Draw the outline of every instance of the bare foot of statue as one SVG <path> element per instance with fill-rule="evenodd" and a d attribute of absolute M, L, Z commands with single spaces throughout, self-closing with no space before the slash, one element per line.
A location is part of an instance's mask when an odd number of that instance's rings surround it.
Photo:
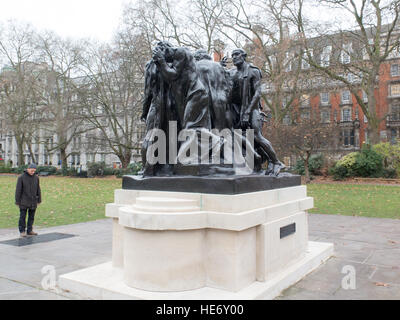
<path fill-rule="evenodd" d="M 274 176 L 278 176 L 281 170 L 285 169 L 286 167 L 283 163 L 279 162 L 274 164 L 274 168 L 273 172 Z"/>
<path fill-rule="evenodd" d="M 265 174 L 266 175 L 270 176 L 271 175 L 273 174 L 274 170 L 274 164 L 270 161 L 269 161 Z"/>

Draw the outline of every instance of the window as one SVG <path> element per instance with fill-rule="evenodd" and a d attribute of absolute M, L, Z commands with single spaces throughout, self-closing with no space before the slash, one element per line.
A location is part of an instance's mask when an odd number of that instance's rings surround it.
<path fill-rule="evenodd" d="M 363 60 L 367 60 L 369 59 L 369 55 L 367 51 L 367 48 L 364 47 L 362 51 L 363 56 Z M 374 39 L 368 39 L 368 43 L 370 47 L 371 45 L 371 47 L 374 46 Z"/>
<path fill-rule="evenodd" d="M 343 129 L 341 135 L 343 146 L 347 146 L 346 147 L 350 146 L 354 146 L 354 131 L 355 130 L 346 128 L 347 129 Z"/>
<path fill-rule="evenodd" d="M 342 104 L 343 103 L 349 103 L 350 101 L 350 91 L 346 90 L 347 91 L 343 91 L 341 97 Z"/>
<path fill-rule="evenodd" d="M 285 71 L 288 72 L 292 70 L 292 66 L 291 55 L 289 52 L 286 52 L 286 55 L 284 63 L 285 67 Z"/>
<path fill-rule="evenodd" d="M 329 123 L 330 121 L 330 112 L 327 110 L 322 110 L 321 113 L 321 122 L 324 123 Z"/>
<path fill-rule="evenodd" d="M 392 77 L 395 77 L 400 75 L 399 70 L 399 64 L 392 64 L 391 67 L 390 72 Z"/>
<path fill-rule="evenodd" d="M 290 125 L 291 123 L 291 119 L 289 114 L 286 114 L 283 119 L 282 121 L 284 125 Z"/>
<path fill-rule="evenodd" d="M 390 53 L 388 57 L 391 58 L 396 58 L 400 57 L 400 47 L 398 44 L 397 46 L 393 48 L 393 49 Z M 390 48 L 391 50 L 393 46 L 391 46 Z"/>
<path fill-rule="evenodd" d="M 368 101 L 368 96 L 364 90 L 362 92 L 362 98 L 364 103 L 367 103 Z"/>
<path fill-rule="evenodd" d="M 398 130 L 396 128 L 392 128 L 391 131 L 391 144 L 396 144 L 398 137 L 399 139 Z"/>
<path fill-rule="evenodd" d="M 342 109 L 342 113 L 341 118 L 342 122 L 350 122 L 352 120 L 351 117 L 351 109 L 347 108 L 343 108 L 345 109 Z"/>
<path fill-rule="evenodd" d="M 331 46 L 327 46 L 323 48 L 320 59 L 320 65 L 325 67 L 330 65 L 330 57 L 332 49 L 332 47 Z"/>
<path fill-rule="evenodd" d="M 276 64 L 276 56 L 271 55 L 270 57 L 269 55 L 269 61 L 271 62 L 266 61 L 265 64 L 265 69 L 267 72 L 271 72 L 274 68 Z"/>
<path fill-rule="evenodd" d="M 346 77 L 348 82 L 350 82 L 350 83 L 354 81 L 355 77 L 354 77 L 353 73 L 351 73 L 349 72 Z"/>
<path fill-rule="evenodd" d="M 303 94 L 301 98 L 301 107 L 309 107 L 310 105 L 310 96 L 306 94 Z"/>
<path fill-rule="evenodd" d="M 352 51 L 352 43 L 347 44 L 343 45 L 343 49 L 342 49 L 340 57 L 340 60 L 342 64 L 349 64 L 351 61 L 350 55 Z"/>
<path fill-rule="evenodd" d="M 390 92 L 391 96 L 400 96 L 400 83 L 396 83 L 398 84 L 392 84 L 390 87 Z"/>
<path fill-rule="evenodd" d="M 366 115 L 364 115 L 364 123 L 368 123 L 368 119 Z"/>
<path fill-rule="evenodd" d="M 321 105 L 328 105 L 329 103 L 329 93 L 325 92 L 323 93 L 321 93 L 320 96 Z"/>
<path fill-rule="evenodd" d="M 393 121 L 399 121 L 400 119 L 400 105 L 395 105 L 391 107 L 391 111 L 390 120 Z"/>
<path fill-rule="evenodd" d="M 301 116 L 302 121 L 303 120 L 307 120 L 310 119 L 310 112 L 308 111 L 303 111 L 300 116 Z"/>
<path fill-rule="evenodd" d="M 304 52 L 303 55 L 302 65 L 302 69 L 307 69 L 311 66 L 310 65 L 308 61 L 308 56 L 307 52 Z M 313 54 L 313 50 L 309 50 L 309 52 L 312 59 Z"/>

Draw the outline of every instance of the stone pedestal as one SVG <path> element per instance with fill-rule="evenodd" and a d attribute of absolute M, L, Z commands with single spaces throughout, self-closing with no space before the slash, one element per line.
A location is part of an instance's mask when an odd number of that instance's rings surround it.
<path fill-rule="evenodd" d="M 313 199 L 306 196 L 306 187 L 300 185 L 270 190 L 235 194 L 224 194 L 131 190 L 115 190 L 115 202 L 106 206 L 106 216 L 113 218 L 113 249 L 112 262 L 60 276 L 60 287 L 87 298 L 168 299 L 238 299 L 273 298 L 281 291 L 302 278 L 330 256 L 334 245 L 308 242 L 307 210 L 313 207 Z"/>

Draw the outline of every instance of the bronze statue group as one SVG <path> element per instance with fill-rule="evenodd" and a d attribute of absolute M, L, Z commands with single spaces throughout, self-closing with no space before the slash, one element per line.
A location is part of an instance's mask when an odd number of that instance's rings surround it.
<path fill-rule="evenodd" d="M 235 49 L 232 53 L 232 62 L 235 67 L 230 70 L 226 68 L 226 59 L 215 63 L 205 50 L 199 50 L 193 53 L 188 49 L 183 47 L 175 47 L 164 41 L 158 43 L 153 52 L 153 58 L 146 64 L 145 73 L 145 95 L 141 120 L 146 121 L 146 134 L 142 147 L 142 159 L 144 167 L 143 176 L 151 176 L 180 174 L 174 167 L 179 166 L 175 158 L 168 153 L 169 158 L 165 164 L 155 164 L 148 160 L 150 147 L 154 140 L 154 135 L 150 134 L 154 129 L 163 130 L 168 137 L 171 126 L 168 124 L 174 121 L 178 130 L 191 130 L 198 133 L 211 132 L 226 130 L 240 132 L 242 149 L 249 146 L 249 142 L 245 132 L 251 130 L 254 137 L 252 142 L 254 166 L 251 173 L 278 176 L 284 165 L 279 161 L 271 144 L 262 134 L 261 95 L 261 81 L 262 75 L 260 69 L 245 61 L 248 54 L 242 49 Z M 224 165 L 207 166 L 208 170 L 202 171 L 206 174 L 234 172 L 224 170 Z M 177 149 L 186 151 L 184 143 L 178 143 Z M 269 162 L 266 170 L 262 170 L 262 163 Z M 166 149 L 170 148 L 168 139 Z"/>

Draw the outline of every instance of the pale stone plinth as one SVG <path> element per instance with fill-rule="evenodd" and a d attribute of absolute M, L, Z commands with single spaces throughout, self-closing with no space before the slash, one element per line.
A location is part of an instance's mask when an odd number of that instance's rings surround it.
<path fill-rule="evenodd" d="M 113 250 L 112 263 L 89 269 L 93 272 L 90 276 L 83 270 L 60 277 L 60 286 L 73 292 L 90 292 L 80 287 L 97 283 L 102 294 L 91 295 L 87 293 L 87 298 L 98 298 L 106 292 L 118 292 L 117 287 L 122 290 L 119 294 L 126 298 L 148 298 L 147 292 L 166 292 L 149 298 L 164 297 L 161 299 L 170 299 L 166 295 L 186 297 L 211 298 L 206 296 L 202 297 L 203 292 L 214 292 L 216 300 L 228 296 L 232 299 L 241 296 L 245 299 L 262 298 L 271 298 L 315 268 L 332 254 L 333 245 L 308 242 L 307 210 L 313 207 L 313 199 L 306 196 L 306 186 L 296 186 L 287 188 L 233 195 L 222 195 L 174 192 L 119 190 L 115 190 L 115 203 L 106 205 L 106 216 L 113 218 Z M 100 270 L 114 279 L 112 283 L 99 274 Z M 252 293 L 248 291 L 250 287 L 259 288 Z M 243 297 L 242 292 L 248 292 Z"/>

